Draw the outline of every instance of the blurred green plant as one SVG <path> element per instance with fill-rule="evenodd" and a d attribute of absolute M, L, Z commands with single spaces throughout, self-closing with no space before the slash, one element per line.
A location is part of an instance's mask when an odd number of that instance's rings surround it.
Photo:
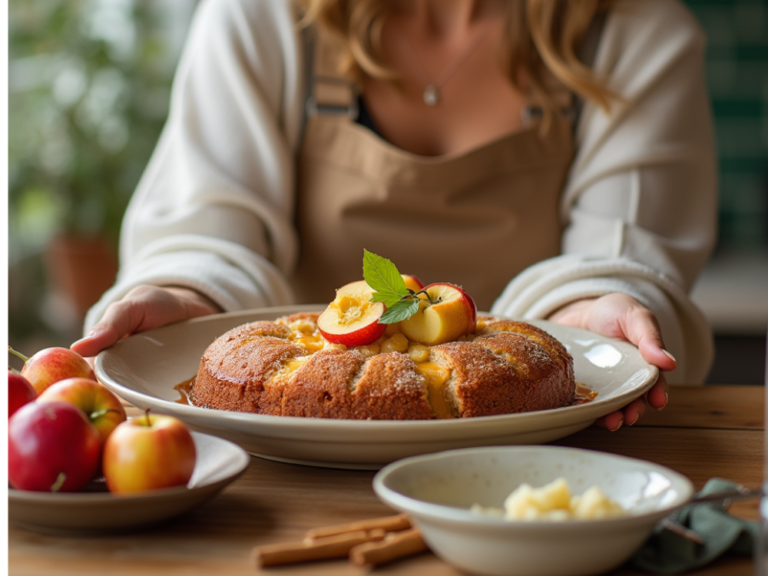
<path fill-rule="evenodd" d="M 120 0 L 11 0 L 9 10 L 9 206 L 10 262 L 40 250 L 52 236 L 61 233 L 88 236 L 105 234 L 116 243 L 123 212 L 156 142 L 166 116 L 172 72 L 177 54 L 176 46 L 171 46 L 166 23 L 158 17 L 157 2 Z"/>
<path fill-rule="evenodd" d="M 61 236 L 106 238 L 115 252 L 123 213 L 154 148 L 167 115 L 171 81 L 195 0 L 174 0 L 170 3 L 153 0 L 11 0 L 8 9 L 9 57 L 9 115 L 8 138 L 9 156 L 8 229 L 9 283 L 9 336 L 11 340 L 61 338 L 61 325 L 51 320 L 49 278 L 45 268 L 44 252 L 53 237 Z"/>

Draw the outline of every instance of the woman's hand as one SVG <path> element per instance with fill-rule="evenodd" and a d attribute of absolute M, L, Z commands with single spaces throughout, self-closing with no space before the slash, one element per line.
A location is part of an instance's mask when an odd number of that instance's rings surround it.
<path fill-rule="evenodd" d="M 102 318 L 88 333 L 84 338 L 72 344 L 71 349 L 85 357 L 92 357 L 102 350 L 112 345 L 122 338 L 137 332 L 160 327 L 171 323 L 220 312 L 220 308 L 212 301 L 194 290 L 181 287 L 163 287 L 143 285 L 133 289 L 122 299 L 109 305 Z"/>
<path fill-rule="evenodd" d="M 676 362 L 673 356 L 665 350 L 658 323 L 652 312 L 628 295 L 617 293 L 613 293 L 597 298 L 577 301 L 558 310 L 549 317 L 550 321 L 585 329 L 601 334 L 630 342 L 638 347 L 643 359 L 663 370 L 669 371 L 676 369 Z M 668 386 L 663 371 L 655 384 L 644 397 L 635 400 L 621 410 L 612 413 L 598 420 L 597 424 L 613 431 L 618 430 L 623 424 L 634 425 L 644 413 L 646 402 L 653 408 L 660 410 L 667 404 L 668 394 Z"/>

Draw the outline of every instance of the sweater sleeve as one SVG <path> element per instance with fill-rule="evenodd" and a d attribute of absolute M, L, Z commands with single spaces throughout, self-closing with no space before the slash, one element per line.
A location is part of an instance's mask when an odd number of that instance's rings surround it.
<path fill-rule="evenodd" d="M 303 118 L 302 43 L 289 0 L 203 0 L 197 11 L 174 79 L 169 116 L 164 131 L 126 212 L 122 228 L 120 252 L 121 266 L 117 282 L 87 314 L 86 329 L 98 321 L 109 304 L 123 297 L 130 289 L 141 284 L 186 286 L 202 293 L 227 310 L 288 304 L 293 298 L 286 276 L 292 271 L 297 253 L 297 236 L 292 223 L 294 203 L 294 157 Z"/>
<path fill-rule="evenodd" d="M 704 37 L 692 16 L 675 0 L 618 1 L 607 19 L 594 67 L 622 99 L 607 112 L 587 102 L 575 134 L 577 153 L 562 196 L 563 231 L 562 255 L 533 266 L 512 281 L 492 307 L 493 312 L 526 318 L 542 318 L 574 300 L 619 291 L 633 296 L 655 313 L 660 323 L 665 344 L 678 361 L 678 369 L 668 375 L 669 382 L 702 382 L 709 369 L 713 353 L 711 332 L 701 312 L 691 303 L 688 293 L 707 260 L 714 243 L 716 228 L 716 174 L 711 115 L 703 75 Z"/>

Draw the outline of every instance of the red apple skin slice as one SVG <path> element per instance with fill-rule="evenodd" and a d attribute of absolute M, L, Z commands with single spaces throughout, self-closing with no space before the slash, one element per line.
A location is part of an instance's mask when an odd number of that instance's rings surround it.
<path fill-rule="evenodd" d="M 348 284 L 337 290 L 336 298 L 318 318 L 317 324 L 319 330 L 326 340 L 332 343 L 344 345 L 348 348 L 370 344 L 382 336 L 388 325 L 377 322 L 386 310 L 385 304 L 378 302 L 369 302 L 373 291 L 364 281 L 359 281 Z"/>
<path fill-rule="evenodd" d="M 469 327 L 466 333 L 469 334 L 473 333 L 475 331 L 477 324 L 477 309 L 476 304 L 473 298 L 466 292 L 462 290 L 463 295 L 468 302 L 468 309 L 470 309 L 469 320 Z"/>
<path fill-rule="evenodd" d="M 345 345 L 348 348 L 367 345 L 379 339 L 385 332 L 387 325 L 376 322 L 357 330 L 347 333 L 336 333 L 324 330 L 321 326 L 321 320 L 324 313 L 318 317 L 318 329 L 328 342 Z"/>

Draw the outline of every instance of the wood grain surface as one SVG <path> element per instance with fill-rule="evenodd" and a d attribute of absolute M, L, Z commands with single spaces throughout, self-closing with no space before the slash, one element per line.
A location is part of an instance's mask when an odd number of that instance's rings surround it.
<path fill-rule="evenodd" d="M 338 470 L 291 465 L 253 458 L 246 473 L 210 502 L 164 525 L 129 534 L 87 538 L 43 535 L 9 525 L 9 570 L 11 575 L 149 575 L 188 576 L 218 574 L 237 575 L 361 575 L 362 570 L 340 560 L 257 570 L 251 557 L 253 546 L 301 539 L 308 529 L 395 513 L 380 503 L 370 487 L 374 472 Z M 763 387 L 733 386 L 682 387 L 672 388 L 669 405 L 663 412 L 648 415 L 637 425 L 611 433 L 593 426 L 554 444 L 605 451 L 654 461 L 686 474 L 699 489 L 709 478 L 719 476 L 757 488 L 763 480 Z M 374 570 L 381 575 L 455 576 L 462 574 L 428 552 Z M 714 576 L 745 576 L 753 574 L 752 559 L 727 555 L 705 569 L 687 574 Z M 745 517 L 757 517 L 756 501 L 737 505 L 731 510 Z M 643 573 L 620 569 L 612 576 L 635 576 Z"/>
<path fill-rule="evenodd" d="M 699 428 L 761 430 L 764 426 L 764 401 L 763 388 L 758 386 L 709 386 L 674 386 L 670 389 L 668 406 L 659 412 L 648 408 L 643 418 L 638 422 L 637 426 L 653 426 Z"/>

